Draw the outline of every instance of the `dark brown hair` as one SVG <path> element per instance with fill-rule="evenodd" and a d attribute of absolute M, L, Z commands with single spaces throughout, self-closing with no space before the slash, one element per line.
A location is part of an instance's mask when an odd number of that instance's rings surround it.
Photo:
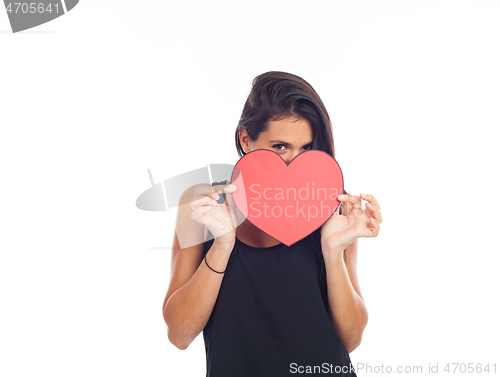
<path fill-rule="evenodd" d="M 239 128 L 245 128 L 251 141 L 256 141 L 261 133 L 267 130 L 270 121 L 275 121 L 290 117 L 295 117 L 299 119 L 306 119 L 312 127 L 314 137 L 312 149 L 325 151 L 335 159 L 335 155 L 332 128 L 329 115 L 320 97 L 310 84 L 300 77 L 290 73 L 277 71 L 269 71 L 258 76 L 253 80 L 252 88 L 244 106 L 235 134 L 236 148 L 239 156 L 243 157 L 245 153 L 240 143 L 239 136 Z M 303 239 L 313 248 L 322 268 L 322 274 L 324 274 L 324 262 L 321 247 L 321 227 Z M 340 214 L 344 211 L 341 205 Z M 342 194 L 348 194 L 344 189 Z"/>

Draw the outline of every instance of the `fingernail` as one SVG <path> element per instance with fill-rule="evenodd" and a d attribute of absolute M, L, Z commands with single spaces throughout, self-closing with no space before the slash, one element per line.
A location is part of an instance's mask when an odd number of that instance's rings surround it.
<path fill-rule="evenodd" d="M 232 189 L 236 189 L 237 187 L 236 186 L 231 184 L 229 187 Z"/>
<path fill-rule="evenodd" d="M 339 195 L 338 198 L 340 199 L 342 199 L 346 196 L 342 195 Z"/>

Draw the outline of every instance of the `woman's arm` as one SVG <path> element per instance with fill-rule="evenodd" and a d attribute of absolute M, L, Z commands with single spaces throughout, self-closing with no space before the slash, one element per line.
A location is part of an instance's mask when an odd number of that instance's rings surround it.
<path fill-rule="evenodd" d="M 204 257 L 190 248 L 181 250 L 172 254 L 173 274 L 168 292 L 163 305 L 163 315 L 168 328 L 168 338 L 178 349 L 186 349 L 204 328 L 211 314 L 222 282 L 223 274 L 218 274 L 210 270 L 205 263 L 201 263 Z M 217 271 L 224 271 L 232 249 L 232 245 L 222 244 L 215 240 L 207 255 L 207 263 Z M 192 276 L 188 277 L 189 273 L 198 261 L 201 261 Z"/>
<path fill-rule="evenodd" d="M 327 277 L 327 287 L 329 307 L 329 315 L 336 331 L 343 343 L 349 353 L 355 349 L 360 345 L 363 333 L 368 321 L 368 312 L 362 296 L 357 275 L 357 265 L 358 241 L 356 238 L 352 243 L 343 250 L 338 249 L 329 250 L 326 244 L 322 243 L 323 255 L 325 262 Z M 348 216 L 352 208 L 351 204 L 347 202 L 341 205 L 343 213 Z"/>
<path fill-rule="evenodd" d="M 178 349 L 186 349 L 204 328 L 212 312 L 221 284 L 224 275 L 211 271 L 203 261 L 204 251 L 204 244 L 200 243 L 181 249 L 177 233 L 193 232 L 203 240 L 204 226 L 191 218 L 192 208 L 189 204 L 179 205 L 172 250 L 171 265 L 171 277 L 169 287 L 162 308 L 164 319 L 168 327 L 168 338 Z M 234 244 L 234 239 L 221 237 L 215 239 L 206 257 L 208 265 L 217 271 L 224 271 Z M 181 203 L 188 203 L 192 196 L 187 190 L 181 199 Z"/>
<path fill-rule="evenodd" d="M 368 322 L 368 312 L 360 292 L 356 269 L 357 251 L 358 242 L 357 239 L 344 250 L 328 250 L 323 244 L 323 252 L 327 276 L 327 287 L 329 307 L 329 314 L 333 325 L 336 331 L 343 343 L 349 353 L 358 347 L 361 342 L 363 332 Z"/>
<path fill-rule="evenodd" d="M 327 274 L 328 306 L 330 318 L 334 327 L 349 353 L 357 348 L 361 342 L 363 332 L 368 322 L 368 313 L 363 299 L 361 295 L 356 271 L 357 253 L 357 238 L 362 237 L 377 237 L 382 221 L 379 204 L 373 195 L 365 194 L 358 196 L 348 194 L 338 195 L 338 200 L 343 203 L 321 228 L 321 245 Z M 338 213 L 341 207 L 347 210 L 345 215 Z M 363 209 L 361 199 L 367 200 L 365 209 Z"/>

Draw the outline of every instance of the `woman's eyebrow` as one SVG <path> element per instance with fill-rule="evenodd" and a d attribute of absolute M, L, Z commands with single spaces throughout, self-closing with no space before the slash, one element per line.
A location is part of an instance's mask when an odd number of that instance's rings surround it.
<path fill-rule="evenodd" d="M 286 146 L 290 146 L 290 144 L 284 141 L 280 140 L 270 140 L 270 143 L 277 143 L 282 144 Z M 308 145 L 313 144 L 313 141 L 310 142 L 305 144 L 304 146 Z"/>

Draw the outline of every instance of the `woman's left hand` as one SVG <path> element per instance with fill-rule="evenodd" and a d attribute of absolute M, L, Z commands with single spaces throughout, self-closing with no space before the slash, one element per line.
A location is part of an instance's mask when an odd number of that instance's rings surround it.
<path fill-rule="evenodd" d="M 380 207 L 374 196 L 366 194 L 361 194 L 361 197 L 353 195 L 345 195 L 339 195 L 338 200 L 341 202 L 336 211 L 323 225 L 321 229 L 321 240 L 323 252 L 326 249 L 332 251 L 342 251 L 359 237 L 377 237 L 382 219 L 380 211 Z M 339 215 L 339 210 L 342 202 L 347 202 L 351 204 L 351 209 L 348 215 Z M 362 205 L 361 198 L 367 201 L 365 209 L 362 209 Z"/>

